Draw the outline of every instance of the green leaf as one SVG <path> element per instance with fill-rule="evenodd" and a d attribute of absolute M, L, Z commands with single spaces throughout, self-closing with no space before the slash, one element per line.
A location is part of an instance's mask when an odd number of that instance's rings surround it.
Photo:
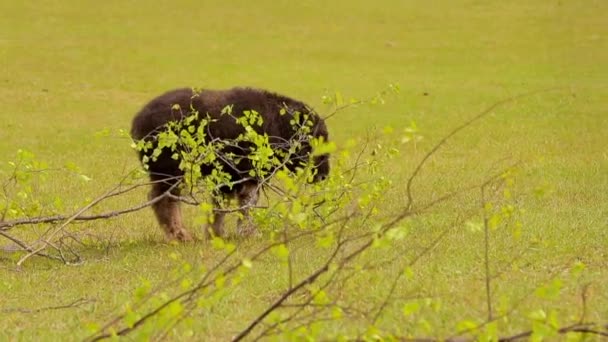
<path fill-rule="evenodd" d="M 301 213 L 291 214 L 290 216 L 291 220 L 296 224 L 300 225 L 301 223 L 305 222 L 307 218 L 307 214 L 303 212 L 299 212 Z"/>
<path fill-rule="evenodd" d="M 128 308 L 123 320 L 124 320 L 125 325 L 130 328 L 133 328 L 134 324 L 138 321 L 139 317 L 136 313 L 131 310 L 131 308 Z"/>
<path fill-rule="evenodd" d="M 312 148 L 314 148 L 313 152 L 313 156 L 317 156 L 325 154 L 334 153 L 337 149 L 337 145 L 333 142 L 322 142 L 317 144 L 317 145 Z"/>
<path fill-rule="evenodd" d="M 539 321 L 535 321 L 532 325 L 532 330 L 533 332 L 528 341 L 534 342 L 549 341 L 549 338 L 555 336 L 556 333 L 554 329 L 544 323 Z"/>
<path fill-rule="evenodd" d="M 212 247 L 217 250 L 221 250 L 225 248 L 225 243 L 223 239 L 219 237 L 215 236 L 217 237 L 213 237 L 211 241 Z"/>
<path fill-rule="evenodd" d="M 224 249 L 227 253 L 232 253 L 235 249 L 236 251 L 236 245 L 233 243 L 226 243 Z"/>
<path fill-rule="evenodd" d="M 151 287 L 151 283 L 147 280 L 142 280 L 142 285 L 138 287 L 135 291 L 134 295 L 135 299 L 140 300 L 150 293 Z"/>
<path fill-rule="evenodd" d="M 532 311 L 528 314 L 528 318 L 529 318 L 532 320 L 538 321 L 542 321 L 544 322 L 546 320 L 547 316 L 544 310 L 540 309 Z"/>
<path fill-rule="evenodd" d="M 249 259 L 247 258 L 242 260 L 242 265 L 246 268 L 251 269 L 253 265 L 252 261 Z"/>
<path fill-rule="evenodd" d="M 232 114 L 233 106 L 234 105 L 228 105 L 224 107 L 221 111 L 221 115 L 228 114 Z"/>
<path fill-rule="evenodd" d="M 80 174 L 79 176 L 83 181 L 88 182 L 92 180 L 93 179 L 83 174 Z"/>
<path fill-rule="evenodd" d="M 481 335 L 480 335 L 478 340 L 481 341 L 486 341 L 490 342 L 499 340 L 498 333 L 498 323 L 497 321 L 493 321 L 486 324 Z"/>
<path fill-rule="evenodd" d="M 98 323 L 90 322 L 88 323 L 86 323 L 85 327 L 89 332 L 94 333 L 98 332 L 101 328 L 101 327 Z"/>
<path fill-rule="evenodd" d="M 389 84 L 389 88 L 392 92 L 396 94 L 400 93 L 400 88 L 399 84 L 391 84 L 393 83 Z"/>
<path fill-rule="evenodd" d="M 417 302 L 409 302 L 405 304 L 402 310 L 404 316 L 409 316 L 419 311 L 420 309 L 420 304 Z"/>
<path fill-rule="evenodd" d="M 474 321 L 470 320 L 462 320 L 464 321 L 460 321 L 457 325 L 457 330 L 458 332 L 471 331 L 477 329 L 478 325 L 479 324 Z"/>
<path fill-rule="evenodd" d="M 316 241 L 318 246 L 322 248 L 327 248 L 331 247 L 334 243 L 335 239 L 333 235 L 334 234 L 327 234 L 318 236 L 317 237 Z"/>
<path fill-rule="evenodd" d="M 343 311 L 340 307 L 334 306 L 331 313 L 334 320 L 338 320 L 342 318 L 343 316 Z"/>
<path fill-rule="evenodd" d="M 571 272 L 573 276 L 577 276 L 579 275 L 585 270 L 586 266 L 583 262 L 577 261 L 574 264 L 573 268 L 572 266 Z"/>
<path fill-rule="evenodd" d="M 74 172 L 78 172 L 79 170 L 78 166 L 73 162 L 70 161 L 65 164 L 65 168 L 70 171 Z"/>
<path fill-rule="evenodd" d="M 541 287 L 536 290 L 535 293 L 539 298 L 548 299 L 554 299 L 558 298 L 563 284 L 561 280 L 559 279 L 554 279 L 551 283 Z"/>
<path fill-rule="evenodd" d="M 319 290 L 314 294 L 313 303 L 319 305 L 324 305 L 329 303 L 330 301 L 328 297 L 326 292 L 322 290 Z"/>
<path fill-rule="evenodd" d="M 547 322 L 548 325 L 554 329 L 558 330 L 560 326 L 559 322 L 559 319 L 556 311 L 555 310 L 551 310 L 548 315 Z"/>
<path fill-rule="evenodd" d="M 284 245 L 286 244 L 281 244 L 272 248 L 273 252 L 277 257 L 283 261 L 284 261 L 288 260 L 289 254 L 289 249 Z"/>
<path fill-rule="evenodd" d="M 186 278 L 182 280 L 180 285 L 182 289 L 184 289 L 185 290 L 190 288 L 192 284 L 193 283 L 191 279 L 187 278 Z"/>
<path fill-rule="evenodd" d="M 413 279 L 414 275 L 413 269 L 409 266 L 407 266 L 404 271 L 404 275 L 407 280 L 409 280 Z"/>
<path fill-rule="evenodd" d="M 492 229 L 496 229 L 499 225 L 501 222 L 501 216 L 497 214 L 493 214 L 495 215 L 492 215 L 488 222 L 488 226 Z"/>
<path fill-rule="evenodd" d="M 392 241 L 396 241 L 403 240 L 407 235 L 407 227 L 402 226 L 400 227 L 396 227 L 387 231 L 386 234 L 387 239 Z"/>
<path fill-rule="evenodd" d="M 419 328 L 427 333 L 429 333 L 433 331 L 433 327 L 432 326 L 426 319 L 422 318 L 418 320 L 417 325 L 418 323 Z"/>
<path fill-rule="evenodd" d="M 365 336 L 368 338 L 364 340 L 367 340 L 379 341 L 383 340 L 381 336 L 381 330 L 374 326 L 370 326 L 367 329 L 366 333 L 365 331 Z"/>
<path fill-rule="evenodd" d="M 171 303 L 168 308 L 168 311 L 171 316 L 177 316 L 183 312 L 183 306 L 180 301 L 175 301 Z"/>
<path fill-rule="evenodd" d="M 483 231 L 484 225 L 483 227 L 483 223 L 478 222 L 468 221 L 467 223 L 466 221 L 466 226 L 469 231 L 474 233 Z"/>
<path fill-rule="evenodd" d="M 226 280 L 226 279 L 223 275 L 219 275 L 215 280 L 215 286 L 219 289 L 223 288 L 225 284 Z"/>
<path fill-rule="evenodd" d="M 336 92 L 335 95 L 335 105 L 339 107 L 344 105 L 344 102 L 342 94 L 340 92 Z"/>

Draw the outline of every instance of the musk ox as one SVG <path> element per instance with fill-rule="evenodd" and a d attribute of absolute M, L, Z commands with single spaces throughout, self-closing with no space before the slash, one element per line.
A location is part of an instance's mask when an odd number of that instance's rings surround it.
<path fill-rule="evenodd" d="M 180 122 L 196 113 L 194 124 L 200 124 L 201 117 L 206 117 L 205 126 L 206 140 L 234 141 L 221 147 L 223 155 L 238 154 L 245 155 L 236 162 L 226 161 L 212 165 L 206 164 L 199 165 L 202 177 L 209 176 L 218 167 L 229 174 L 231 184 L 219 187 L 213 197 L 215 208 L 220 206 L 219 198 L 234 198 L 238 200 L 241 216 L 237 225 L 237 232 L 244 235 L 256 232 L 247 209 L 256 204 L 262 179 L 250 172 L 254 167 L 249 154 L 252 150 L 252 144 L 237 139 L 246 129 L 248 125 L 239 120 L 246 113 L 257 112 L 263 120 L 257 125 L 250 125 L 258 134 L 267 135 L 272 149 L 285 158 L 279 166 L 295 171 L 309 162 L 312 149 L 310 142 L 311 137 L 328 140 L 328 131 L 323 119 L 316 114 L 309 106 L 297 100 L 265 90 L 248 88 L 234 88 L 226 90 L 194 90 L 190 88 L 183 88 L 167 92 L 157 97 L 144 106 L 133 119 L 131 133 L 133 140 L 149 142 L 153 146 L 158 146 L 159 133 L 165 131 L 169 122 Z M 159 155 L 153 156 L 153 149 L 139 150 L 140 159 L 148 160 L 147 167 L 152 183 L 150 198 L 156 198 L 171 189 L 171 194 L 180 195 L 180 188 L 176 184 L 184 173 L 180 168 L 180 160 L 174 152 L 166 148 Z M 185 241 L 192 239 L 191 235 L 183 226 L 179 202 L 175 197 L 166 196 L 152 206 L 157 219 L 169 239 Z M 313 182 L 323 179 L 329 174 L 329 156 L 325 154 L 312 157 Z M 224 235 L 223 225 L 224 211 L 216 210 L 211 225 L 205 228 L 205 234 L 213 233 L 218 236 Z M 304 123 L 308 126 L 308 133 L 303 140 L 300 129 Z M 230 108 L 230 115 L 225 115 L 226 108 Z M 295 139 L 300 139 L 298 144 L 291 144 Z M 308 118 L 306 123 L 301 122 L 304 118 Z"/>

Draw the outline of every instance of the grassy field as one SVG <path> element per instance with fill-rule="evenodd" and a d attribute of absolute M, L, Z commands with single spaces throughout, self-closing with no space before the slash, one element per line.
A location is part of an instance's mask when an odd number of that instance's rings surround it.
<path fill-rule="evenodd" d="M 413 189 L 421 203 L 468 182 L 479 182 L 499 166 L 515 160 L 524 161 L 516 187 L 523 225 L 521 239 L 513 239 L 508 231 L 494 232 L 490 254 L 499 275 L 494 281 L 495 296 L 513 307 L 523 298 L 502 330 L 505 335 L 530 328 L 526 317 L 531 310 L 555 308 L 561 323 L 579 320 L 582 284 L 590 283 L 586 317 L 590 322 L 608 321 L 608 86 L 608 3 L 604 1 L 395 1 L 244 1 L 240 0 L 214 4 L 184 0 L 169 2 L 110 1 L 94 3 L 72 1 L 0 2 L 0 163 L 13 160 L 17 149 L 27 149 L 54 167 L 74 161 L 92 181 L 80 182 L 50 175 L 38 191 L 61 196 L 68 205 L 82 205 L 116 183 L 123 172 L 138 165 L 128 138 L 95 136 L 102 129 L 128 129 L 133 115 L 148 99 L 170 88 L 189 86 L 216 88 L 244 85 L 267 88 L 299 98 L 323 112 L 322 95 L 339 91 L 346 97 L 368 97 L 392 84 L 400 84 L 401 93 L 387 98 L 386 105 L 349 108 L 328 121 L 332 139 L 340 145 L 350 138 L 389 125 L 400 131 L 414 119 L 424 140 L 403 147 L 399 160 L 384 171 L 400 186 L 428 150 L 455 127 L 501 99 L 535 90 L 556 89 L 507 103 L 454 138 L 428 163 Z M 77 231 L 93 233 L 99 240 L 79 249 L 86 262 L 73 267 L 35 257 L 16 269 L 14 253 L 0 250 L 0 340 L 78 340 L 88 335 L 87 324 L 102 323 L 119 311 L 146 278 L 153 286 L 164 283 L 179 262 L 167 257 L 174 252 L 194 265 L 210 265 L 221 257 L 206 242 L 184 245 L 166 244 L 150 209 L 111 220 L 77 225 Z M 462 320 L 484 321 L 485 315 L 483 234 L 462 226 L 455 229 L 415 266 L 415 277 L 399 285 L 400 297 L 382 324 L 383 329 L 398 326 L 401 333 L 416 336 L 450 336 Z M 278 296 L 286 271 L 268 259 L 255 267 L 250 281 L 231 292 L 216 309 L 194 317 L 193 336 L 178 327 L 174 340 L 227 340 Z M 459 210 L 465 210 L 479 199 L 471 195 L 416 220 L 414 232 L 397 250 L 382 251 L 387 259 L 397 254 L 410 259 L 440 233 Z M 344 289 L 349 299 L 363 306 L 382 295 L 397 265 L 362 274 Z M 576 260 L 587 265 L 581 279 L 564 281 L 560 300 L 544 300 L 528 293 L 566 271 Z M 406 298 L 421 297 L 441 301 L 439 311 L 407 318 L 399 312 Z M 297 269 L 303 272 L 321 259 L 312 243 L 293 251 Z M 113 208 L 130 206 L 145 199 L 144 190 L 112 202 Z M 388 209 L 405 201 L 403 185 L 390 192 Z M 328 333 L 364 323 L 351 319 L 324 326 Z M 265 243 L 259 238 L 238 243 L 243 254 Z M 35 311 L 70 303 L 83 298 L 87 303 L 75 308 Z M 538 187 L 547 192 L 542 198 L 533 195 Z M 12 242 L 0 239 L 0 247 Z"/>

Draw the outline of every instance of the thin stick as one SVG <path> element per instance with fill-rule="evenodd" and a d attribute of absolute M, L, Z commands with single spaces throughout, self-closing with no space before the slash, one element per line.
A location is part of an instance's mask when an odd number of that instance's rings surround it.
<path fill-rule="evenodd" d="M 114 196 L 114 189 L 99 197 L 82 208 L 62 223 L 58 228 L 54 230 L 46 240 L 50 240 L 60 231 L 70 223 L 78 218 L 83 213 L 109 197 Z M 163 198 L 179 184 L 179 182 L 177 182 L 164 193 L 157 197 L 141 205 L 122 211 L 124 213 L 138 210 L 154 204 Z M 44 241 L 43 245 L 24 256 L 17 262 L 17 266 L 21 266 L 24 262 L 32 256 L 35 255 L 44 249 L 49 245 L 49 241 Z M 110 217 L 118 215 L 118 212 L 111 212 L 104 215 L 97 215 L 95 216 Z"/>
<path fill-rule="evenodd" d="M 431 157 L 452 137 L 464 129 L 488 115 L 496 109 L 496 108 L 519 99 L 527 97 L 541 93 L 553 91 L 559 89 L 563 89 L 560 87 L 553 87 L 529 92 L 510 97 L 500 101 L 496 102 L 486 109 L 454 129 L 441 139 L 423 158 L 417 166 L 408 180 L 406 188 L 407 198 L 407 209 L 411 208 L 413 204 L 413 198 L 411 188 L 414 180 L 421 170 L 427 161 Z"/>
<path fill-rule="evenodd" d="M 481 208 L 483 217 L 484 231 L 484 253 L 485 275 L 486 305 L 487 303 L 487 320 L 492 321 L 493 317 L 492 310 L 491 287 L 490 271 L 489 248 L 489 221 L 488 216 L 486 212 L 485 187 L 487 184 L 481 185 Z"/>

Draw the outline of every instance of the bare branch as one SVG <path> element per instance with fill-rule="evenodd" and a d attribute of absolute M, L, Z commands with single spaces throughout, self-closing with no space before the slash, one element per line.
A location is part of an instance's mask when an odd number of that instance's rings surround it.
<path fill-rule="evenodd" d="M 589 334 L 604 337 L 608 337 L 608 332 L 595 329 L 598 325 L 592 323 L 579 323 L 561 328 L 556 331 L 561 335 L 566 334 L 572 332 L 584 334 Z M 498 342 L 511 342 L 520 340 L 525 339 L 529 337 L 533 334 L 533 330 L 529 330 L 507 337 L 499 338 Z"/>
<path fill-rule="evenodd" d="M 74 214 L 65 220 L 60 226 L 50 233 L 50 237 L 44 240 L 42 246 L 39 247 L 33 250 L 21 258 L 17 263 L 18 267 L 24 262 L 32 256 L 37 254 L 46 248 L 50 243 L 49 241 L 60 231 L 70 223 L 75 220 L 76 220 L 85 212 L 104 200 L 110 197 L 116 196 L 117 193 L 121 193 L 123 191 L 116 191 L 114 188 L 79 210 Z M 141 205 L 128 209 L 117 212 L 112 212 L 100 215 L 96 215 L 95 219 L 113 217 L 117 215 L 140 210 L 153 204 L 161 200 L 165 196 L 172 191 L 175 187 L 179 185 L 179 182 L 177 182 L 163 194 Z"/>
<path fill-rule="evenodd" d="M 62 309 L 75 308 L 82 306 L 82 305 L 94 302 L 94 300 L 86 298 L 81 298 L 70 303 L 62 305 L 45 307 L 33 309 L 19 308 L 6 309 L 2 309 L 2 312 L 7 313 L 17 312 L 26 314 L 43 312 L 46 311 L 58 310 Z"/>
<path fill-rule="evenodd" d="M 93 215 L 79 215 L 72 217 L 75 215 L 58 215 L 42 217 L 38 217 L 19 219 L 10 221 L 0 222 L 0 231 L 7 231 L 16 226 L 25 225 L 51 223 L 57 223 L 71 218 L 71 221 L 87 221 L 111 218 L 143 209 L 144 208 L 150 206 L 160 200 L 167 195 L 163 194 L 163 195 L 137 206 L 122 210 L 113 211 L 101 214 Z M 85 207 L 87 210 L 100 203 L 101 202 L 113 197 L 119 196 L 143 186 L 156 183 L 162 181 L 156 181 L 143 184 L 137 184 L 124 189 L 120 189 L 121 185 L 119 185 L 98 198 Z"/>
<path fill-rule="evenodd" d="M 486 183 L 481 186 L 481 208 L 483 220 L 484 232 L 484 255 L 485 277 L 486 302 L 487 306 L 487 320 L 491 321 L 493 317 L 492 310 L 491 283 L 490 272 L 489 247 L 490 249 L 489 236 L 489 220 L 486 208 L 485 189 L 489 183 Z"/>
<path fill-rule="evenodd" d="M 408 179 L 406 188 L 407 198 L 407 204 L 406 208 L 410 209 L 413 205 L 413 199 L 411 190 L 413 182 L 425 164 L 442 146 L 446 144 L 449 139 L 461 131 L 493 112 L 496 108 L 519 99 L 546 92 L 554 91 L 562 88 L 556 87 L 533 91 L 510 97 L 500 101 L 496 102 L 489 107 L 451 131 L 440 140 L 429 152 L 425 154 L 420 163 L 416 167 L 411 175 Z"/>

